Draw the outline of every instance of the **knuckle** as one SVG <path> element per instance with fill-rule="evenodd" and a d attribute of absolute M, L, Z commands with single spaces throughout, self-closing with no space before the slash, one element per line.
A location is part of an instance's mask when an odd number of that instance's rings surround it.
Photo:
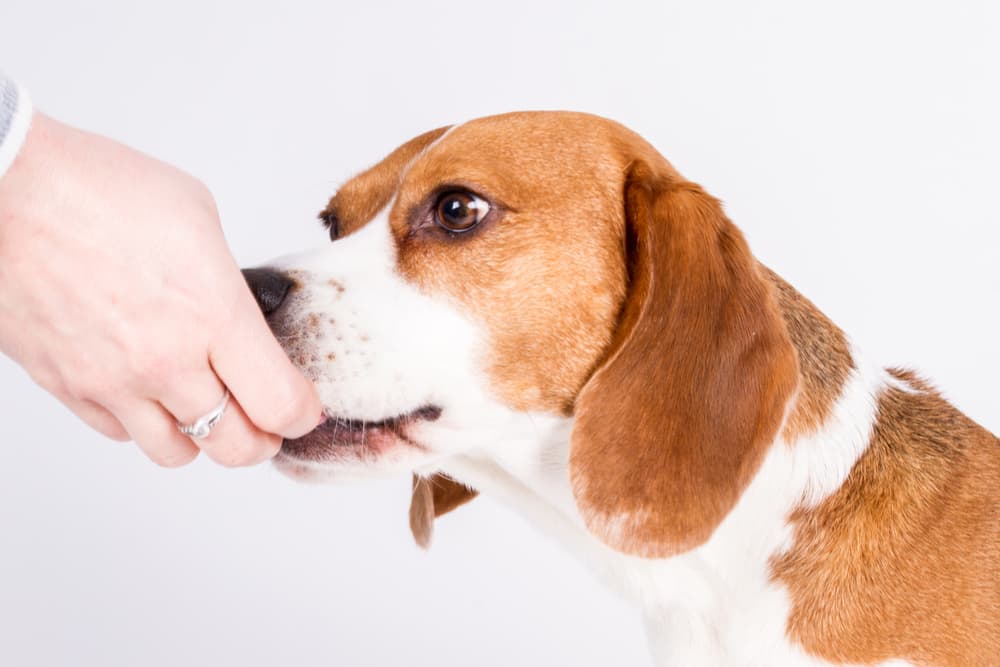
<path fill-rule="evenodd" d="M 43 363 L 25 364 L 25 369 L 36 384 L 48 392 L 63 400 L 76 398 L 71 390 L 71 385 L 75 375 L 49 360 Z"/>
<path fill-rule="evenodd" d="M 118 420 L 99 406 L 84 404 L 73 407 L 74 413 L 94 429 L 109 439 L 122 442 L 130 440 L 130 436 Z"/>
<path fill-rule="evenodd" d="M 253 463 L 255 465 L 271 459 L 277 454 L 281 447 L 282 443 L 282 438 L 273 436 L 268 436 L 261 439 L 261 441 L 255 449 L 255 455 L 253 459 Z"/>
<path fill-rule="evenodd" d="M 194 460 L 197 456 L 198 452 L 196 448 L 187 449 L 187 448 L 172 447 L 170 448 L 158 448 L 148 451 L 147 455 L 156 465 L 166 468 L 175 468 L 183 466 Z"/>
<path fill-rule="evenodd" d="M 197 201 L 208 216 L 216 217 L 218 214 L 218 210 L 215 198 L 210 189 L 205 183 L 199 180 L 195 179 L 192 185 L 193 197 L 194 201 Z"/>
<path fill-rule="evenodd" d="M 218 464 L 224 467 L 231 468 L 243 467 L 249 465 L 253 458 L 246 453 L 236 448 L 227 448 L 209 455 Z"/>
<path fill-rule="evenodd" d="M 212 459 L 220 465 L 230 468 L 252 466 L 272 457 L 276 454 L 281 445 L 281 440 L 272 436 L 257 435 L 240 442 L 217 445 L 209 454 Z"/>
<path fill-rule="evenodd" d="M 102 383 L 96 381 L 94 375 L 83 370 L 63 376 L 59 381 L 61 390 L 70 398 L 78 401 L 87 400 L 93 400 L 101 395 L 103 390 Z"/>
<path fill-rule="evenodd" d="M 75 398 L 74 394 L 67 385 L 66 381 L 62 375 L 52 370 L 46 369 L 31 370 L 31 377 L 38 385 L 50 393 L 60 397 L 65 396 L 71 398 Z"/>
<path fill-rule="evenodd" d="M 301 424 L 305 420 L 312 405 L 312 401 L 307 393 L 295 392 L 289 388 L 279 394 L 270 405 L 274 406 L 259 410 L 257 414 L 251 416 L 252 421 L 262 429 L 270 433 L 286 435 L 284 432 Z"/>
<path fill-rule="evenodd" d="M 108 427 L 100 429 L 101 433 L 110 439 L 119 442 L 127 442 L 131 439 L 128 433 L 121 427 L 113 425 L 108 426 Z"/>
<path fill-rule="evenodd" d="M 140 349 L 131 355 L 129 361 L 129 369 L 135 379 L 140 385 L 157 387 L 162 386 L 173 373 L 175 364 L 171 357 L 162 351 L 151 349 Z"/>

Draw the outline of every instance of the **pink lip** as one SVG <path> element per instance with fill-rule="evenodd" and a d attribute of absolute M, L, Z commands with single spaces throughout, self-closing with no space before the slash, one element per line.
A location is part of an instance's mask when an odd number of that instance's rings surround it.
<path fill-rule="evenodd" d="M 438 406 L 425 406 L 404 415 L 377 421 L 356 420 L 326 415 L 314 430 L 300 438 L 283 440 L 281 454 L 294 459 L 318 462 L 335 460 L 347 456 L 355 457 L 376 454 L 399 442 L 417 447 L 421 446 L 408 438 L 406 431 L 414 423 L 437 420 L 442 413 Z"/>

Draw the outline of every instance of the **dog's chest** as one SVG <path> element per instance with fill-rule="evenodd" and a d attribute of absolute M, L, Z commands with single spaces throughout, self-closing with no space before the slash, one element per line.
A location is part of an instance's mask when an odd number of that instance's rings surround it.
<path fill-rule="evenodd" d="M 506 503 L 534 522 L 543 533 L 554 537 L 576 557 L 583 560 L 609 587 L 628 598 L 642 610 L 650 645 L 658 665 L 821 665 L 790 644 L 784 635 L 790 606 L 784 589 L 770 581 L 768 557 L 790 542 L 779 497 L 750 490 L 708 543 L 688 553 L 670 559 L 652 560 L 622 554 L 607 547 L 586 530 L 573 502 L 561 461 L 566 455 L 568 444 L 548 447 L 544 457 L 509 455 L 498 462 L 462 458 L 448 467 L 447 473 Z M 761 491 L 766 490 L 767 476 L 760 478 Z"/>
<path fill-rule="evenodd" d="M 808 656 L 787 638 L 786 629 L 791 606 L 786 590 L 771 579 L 769 562 L 772 555 L 785 548 L 792 540 L 775 497 L 751 491 L 706 544 L 690 552 L 666 560 L 645 560 L 613 552 L 600 545 L 606 569 L 603 576 L 612 586 L 637 603 L 643 612 L 649 644 L 657 665 L 720 665 L 749 666 L 822 665 L 829 664 Z"/>

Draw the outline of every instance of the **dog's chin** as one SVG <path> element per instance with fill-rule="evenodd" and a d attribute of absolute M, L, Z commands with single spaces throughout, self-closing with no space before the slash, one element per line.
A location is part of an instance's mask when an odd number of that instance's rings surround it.
<path fill-rule="evenodd" d="M 438 420 L 442 410 L 435 406 L 424 406 L 408 413 L 375 421 L 328 416 L 311 432 L 299 438 L 285 440 L 274 462 L 279 471 L 297 480 L 319 482 L 377 478 L 412 469 L 426 459 L 429 453 L 426 446 L 420 442 L 417 432 L 421 424 Z"/>

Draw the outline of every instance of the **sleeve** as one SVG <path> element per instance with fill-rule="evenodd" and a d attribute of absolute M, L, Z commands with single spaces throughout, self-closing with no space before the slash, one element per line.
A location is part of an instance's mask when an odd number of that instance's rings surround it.
<path fill-rule="evenodd" d="M 5 174 L 14 161 L 28 133 L 32 115 L 32 105 L 26 92 L 13 80 L 0 73 L 0 179 Z"/>

